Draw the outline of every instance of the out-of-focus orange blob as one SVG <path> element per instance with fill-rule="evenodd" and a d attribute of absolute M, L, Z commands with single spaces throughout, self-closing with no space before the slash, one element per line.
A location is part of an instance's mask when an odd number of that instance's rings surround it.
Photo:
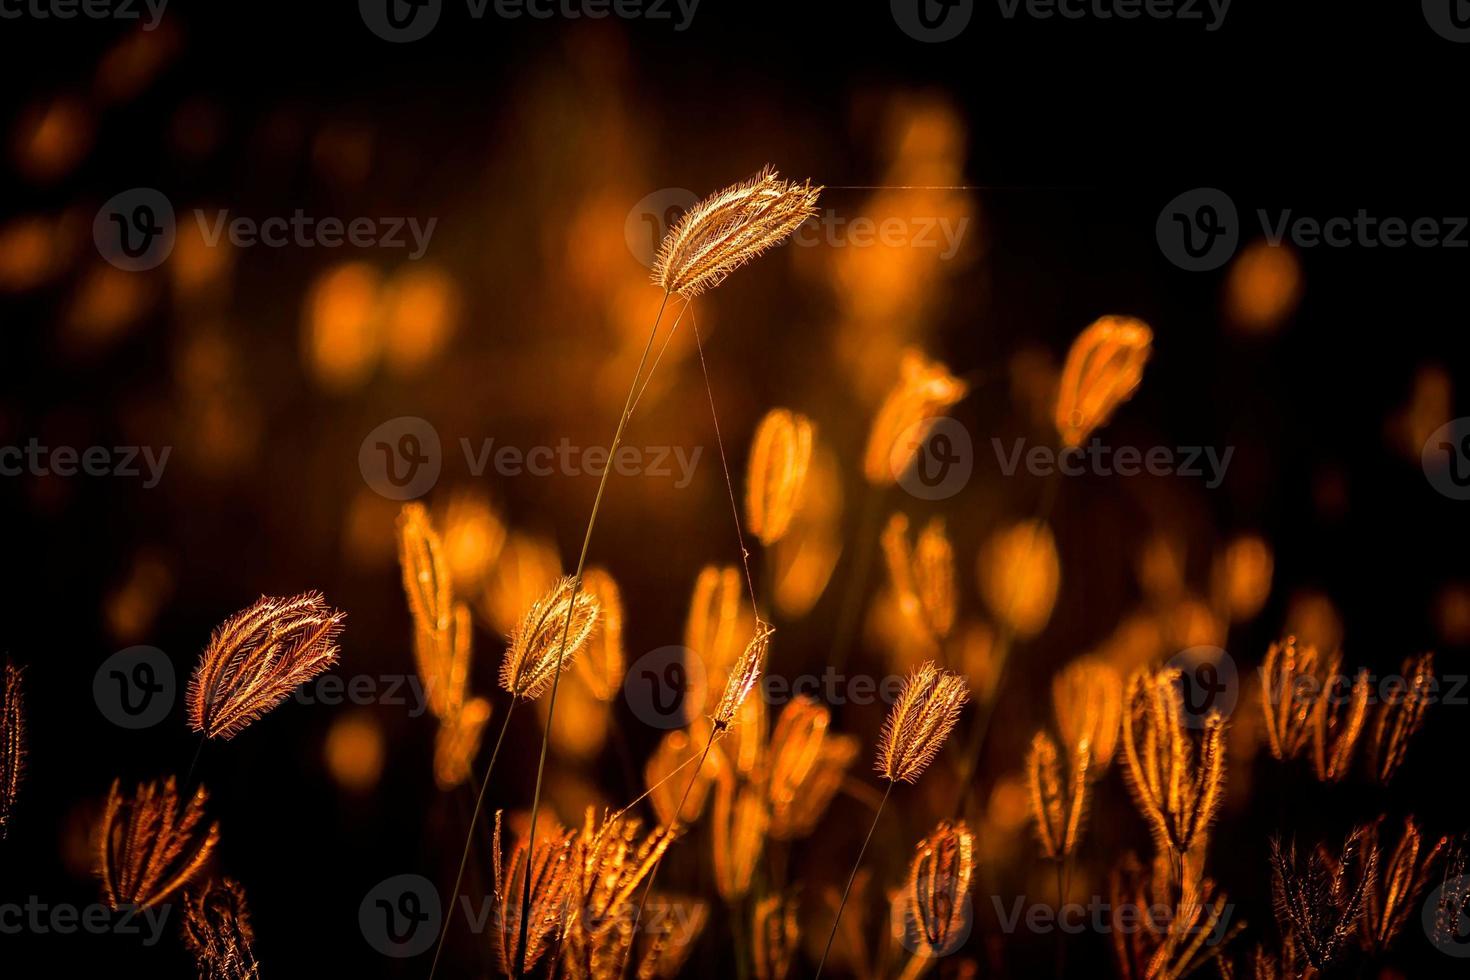
<path fill-rule="evenodd" d="M 71 305 L 66 314 L 65 328 L 68 341 L 79 351 L 92 352 L 104 348 L 124 334 L 144 315 L 154 297 L 151 282 L 147 277 L 105 264 L 97 264 L 85 275 L 74 292 Z"/>
<path fill-rule="evenodd" d="M 38 182 L 54 181 L 70 173 L 90 149 L 93 138 L 93 122 L 87 108 L 78 98 L 64 96 L 30 108 L 21 114 L 14 133 L 12 146 L 17 168 L 25 177 Z"/>
<path fill-rule="evenodd" d="M 1421 459 L 1425 444 L 1435 431 L 1451 420 L 1453 413 L 1453 386 L 1448 372 L 1438 364 L 1425 364 L 1416 371 L 1408 402 L 1390 423 L 1390 430 L 1394 443 L 1404 457 L 1417 465 Z"/>
<path fill-rule="evenodd" d="M 1232 263 L 1226 285 L 1226 311 L 1231 322 L 1248 332 L 1264 332 L 1276 329 L 1295 309 L 1300 299 L 1302 287 L 1302 275 L 1300 262 L 1294 251 L 1285 245 L 1274 246 L 1264 241 L 1257 241 L 1243 249 Z"/>
<path fill-rule="evenodd" d="M 400 504 L 384 497 L 363 485 L 353 496 L 344 513 L 342 536 L 344 555 L 354 563 L 367 568 L 387 567 L 396 557 L 394 527 Z"/>
<path fill-rule="evenodd" d="M 1119 406 L 1130 398 L 1142 379 L 1143 369 L 1152 352 L 1153 331 L 1142 320 L 1122 316 L 1103 316 L 1085 328 L 1071 346 L 1059 382 L 1054 422 L 1064 446 L 1078 447 L 1098 428 L 1106 424 Z"/>
<path fill-rule="evenodd" d="M 174 576 L 169 564 L 156 552 L 146 550 L 137 554 L 125 580 L 106 598 L 105 613 L 110 635 L 119 645 L 137 642 L 147 634 L 161 608 L 171 595 L 174 588 Z"/>
<path fill-rule="evenodd" d="M 94 91 L 98 101 L 105 105 L 122 104 L 136 99 L 173 58 L 181 47 L 181 35 L 175 18 L 163 18 L 149 28 L 132 31 L 112 46 L 103 56 L 98 66 L 94 83 Z"/>
<path fill-rule="evenodd" d="M 1305 590 L 1295 593 L 1289 604 L 1282 635 L 1294 635 L 1301 647 L 1313 646 L 1324 653 L 1339 650 L 1343 636 L 1343 627 L 1340 615 L 1329 598 L 1320 592 Z"/>
<path fill-rule="evenodd" d="M 1050 617 L 1060 585 L 1060 565 L 1055 539 L 1048 524 L 1035 520 L 1022 522 L 1000 530 L 989 539 L 981 549 L 978 565 L 980 593 L 992 615 L 1021 638 L 1033 636 L 1045 626 Z"/>
<path fill-rule="evenodd" d="M 511 531 L 487 579 L 482 595 L 482 608 L 491 625 L 503 635 L 508 635 L 515 627 L 528 607 L 546 594 L 562 574 L 561 562 L 554 544 L 547 539 Z"/>
<path fill-rule="evenodd" d="M 381 350 L 379 306 L 380 276 L 370 265 L 355 262 L 338 265 L 317 278 L 307 297 L 305 319 L 307 366 L 319 384 L 331 390 L 344 390 L 356 387 L 365 381 L 374 369 Z"/>
<path fill-rule="evenodd" d="M 52 219 L 37 215 L 17 218 L 0 226 L 0 292 L 19 292 L 35 288 L 51 281 L 69 261 L 71 245 L 63 219 Z"/>
<path fill-rule="evenodd" d="M 1444 643 L 1453 646 L 1461 646 L 1470 645 L 1470 586 L 1462 582 L 1454 582 L 1443 587 L 1436 600 L 1435 616 L 1440 637 Z"/>
<path fill-rule="evenodd" d="M 826 588 L 842 550 L 841 520 L 844 506 L 840 469 L 834 453 L 819 443 L 814 450 L 808 473 L 802 502 L 785 537 L 775 545 L 771 557 L 775 564 L 775 603 L 782 614 L 792 619 L 802 618 L 811 610 Z"/>
<path fill-rule="evenodd" d="M 451 495 L 438 524 L 442 529 L 441 537 L 445 561 L 449 568 L 454 590 L 459 595 L 474 595 L 479 591 L 506 542 L 509 529 L 484 494 L 474 490 L 460 490 Z"/>
<path fill-rule="evenodd" d="M 1226 613 L 1233 622 L 1247 622 L 1260 611 L 1269 596 L 1273 578 L 1274 560 L 1270 546 L 1258 535 L 1243 535 L 1232 540 L 1217 560 L 1214 572 L 1214 590 L 1217 607 Z"/>
<path fill-rule="evenodd" d="M 227 236 L 221 236 L 211 244 L 207 239 L 199 222 L 187 220 L 177 222 L 176 241 L 168 262 L 168 268 L 173 277 L 175 287 L 182 296 L 191 298 L 211 288 L 224 284 L 232 270 L 236 253 Z"/>
<path fill-rule="evenodd" d="M 329 122 L 315 136 L 311 149 L 313 167 L 318 175 L 327 181 L 342 184 L 360 184 L 370 173 L 373 161 L 374 135 L 370 129 L 360 125 L 342 122 Z"/>
<path fill-rule="evenodd" d="M 356 793 L 367 792 L 376 786 L 381 776 L 385 752 L 385 740 L 380 724 L 367 712 L 352 712 L 339 715 L 333 722 L 327 734 L 324 751 L 327 768 L 332 777 L 343 789 Z"/>
<path fill-rule="evenodd" d="M 880 487 L 893 485 L 912 463 L 919 448 L 932 430 L 934 420 L 947 408 L 962 400 L 968 392 L 968 384 L 952 375 L 943 363 L 929 360 L 918 350 L 907 350 L 901 359 L 899 379 L 880 407 L 871 425 L 863 463 L 864 475 L 870 484 Z"/>
<path fill-rule="evenodd" d="M 449 275 L 439 268 L 421 263 L 404 266 L 388 283 L 383 297 L 385 354 L 389 369 L 404 375 L 418 371 L 438 356 L 452 336 L 457 326 L 461 302 L 457 285 Z"/>
<path fill-rule="evenodd" d="M 1140 587 L 1149 598 L 1159 602 L 1172 602 L 1181 595 L 1185 587 L 1186 559 L 1184 541 L 1177 535 L 1166 532 L 1158 532 L 1147 538 L 1137 558 L 1137 574 Z"/>
<path fill-rule="evenodd" d="M 556 708 L 556 724 L 550 729 L 550 743 L 559 754 L 568 758 L 584 760 L 594 757 L 605 744 L 611 722 L 610 705 L 598 700 L 589 689 L 584 679 L 575 671 L 569 671 L 560 678 Z M 544 730 L 550 707 L 550 697 L 541 697 L 536 700 L 540 719 Z"/>
<path fill-rule="evenodd" d="M 1029 820 L 1029 796 L 1024 780 L 1017 774 L 997 780 L 987 805 L 987 818 L 999 829 L 1013 833 L 1025 826 Z"/>

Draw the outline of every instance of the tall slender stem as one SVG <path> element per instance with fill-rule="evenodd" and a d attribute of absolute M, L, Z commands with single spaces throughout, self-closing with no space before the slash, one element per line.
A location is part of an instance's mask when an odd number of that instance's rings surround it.
<path fill-rule="evenodd" d="M 584 535 L 584 539 L 573 580 L 567 615 L 559 646 L 539 756 L 530 825 L 527 853 L 533 855 L 544 773 L 560 678 L 575 603 L 583 581 L 583 575 L 598 514 L 612 468 L 611 461 L 616 457 L 627 421 L 631 415 L 640 380 L 671 293 L 666 290 L 644 348 L 624 405 L 602 472 Z M 518 949 L 515 976 L 520 977 L 524 974 L 529 921 L 525 911 L 530 905 L 531 874 L 525 876 L 522 898 Z"/>
<path fill-rule="evenodd" d="M 454 919 L 454 912 L 476 829 L 482 810 L 486 790 L 518 699 L 512 697 L 508 707 L 477 795 L 450 900 L 444 910 L 444 921 L 436 947 L 429 977 L 433 980 L 449 930 Z"/>
<path fill-rule="evenodd" d="M 844 909 L 863 858 L 893 787 L 894 783 L 890 780 L 869 829 L 849 876 L 815 977 L 819 979 L 837 932 Z"/>

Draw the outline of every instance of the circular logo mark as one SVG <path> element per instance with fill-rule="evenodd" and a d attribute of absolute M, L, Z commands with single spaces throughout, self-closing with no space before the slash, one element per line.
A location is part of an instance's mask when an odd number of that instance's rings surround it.
<path fill-rule="evenodd" d="M 900 893 L 890 904 L 890 933 L 898 936 L 903 947 L 913 955 L 926 958 L 944 957 L 960 949 L 969 939 L 973 926 L 973 909 L 969 891 L 956 895 L 957 887 L 952 875 L 945 875 L 943 880 L 920 879 L 919 886 L 923 894 L 932 896 L 933 908 L 924 910 L 923 916 L 935 915 L 935 921 L 926 922 L 914 916 L 907 897 Z M 957 914 L 953 911 L 952 903 L 957 900 L 961 903 Z"/>
<path fill-rule="evenodd" d="M 359 453 L 359 465 L 363 478 L 374 491 L 387 498 L 395 500 L 408 500 L 418 498 L 434 487 L 440 474 L 442 462 L 440 441 L 436 429 L 427 421 L 414 415 L 393 418 L 373 429 L 362 442 Z"/>
<path fill-rule="evenodd" d="M 1442 37 L 1452 42 L 1461 43 L 1470 42 L 1470 6 L 1463 0 L 1421 0 L 1425 18 L 1431 28 Z"/>
<path fill-rule="evenodd" d="M 101 664 L 94 676 L 93 683 L 94 699 L 101 714 L 115 725 L 125 729 L 144 729 L 157 724 L 169 715 L 174 705 L 176 686 L 174 668 L 168 656 L 160 649 L 149 646 L 133 646 L 114 653 Z"/>
<path fill-rule="evenodd" d="M 890 450 L 889 465 L 896 482 L 914 497 L 925 500 L 940 500 L 949 498 L 960 492 L 968 483 L 974 467 L 973 445 L 967 429 L 958 421 L 950 417 L 940 417 L 915 423 L 903 432 Z"/>
<path fill-rule="evenodd" d="M 899 27 L 910 37 L 920 42 L 937 43 L 954 39 L 967 27 L 974 13 L 974 0 L 890 0 L 892 16 Z"/>
<path fill-rule="evenodd" d="M 1470 417 L 1461 417 L 1443 425 L 1430 436 L 1423 447 L 1421 459 L 1424 471 L 1431 485 L 1444 496 L 1457 500 L 1470 500 Z"/>
<path fill-rule="evenodd" d="M 1239 694 L 1239 675 L 1233 659 L 1225 650 L 1215 646 L 1201 645 L 1182 650 L 1170 659 L 1165 667 L 1178 671 L 1186 724 L 1191 728 L 1203 728 L 1207 717 L 1212 712 L 1216 712 L 1223 718 L 1229 718 L 1236 706 Z"/>
<path fill-rule="evenodd" d="M 163 193 L 153 188 L 139 187 L 118 193 L 104 203 L 94 219 L 94 241 L 102 257 L 115 266 L 126 271 L 145 271 L 156 267 L 166 260 L 173 250 L 176 236 L 175 217 L 171 202 Z"/>
<path fill-rule="evenodd" d="M 650 727 L 667 730 L 685 727 L 701 715 L 706 702 L 707 676 L 701 659 L 697 653 L 685 647 L 676 645 L 657 648 L 639 658 L 626 673 L 623 686 L 625 698 L 634 715 Z"/>
<path fill-rule="evenodd" d="M 415 874 L 402 874 L 383 880 L 366 894 L 359 907 L 359 922 L 362 933 L 368 944 L 384 955 L 396 958 L 419 956 L 433 946 L 442 922 L 440 898 L 432 883 L 425 877 Z"/>
<path fill-rule="evenodd" d="M 663 188 L 644 197 L 631 208 L 625 220 L 625 240 L 630 253 L 645 267 L 653 268 L 659 247 L 669 231 L 684 213 L 699 200 L 693 192 L 683 188 Z"/>
<path fill-rule="evenodd" d="M 1440 952 L 1456 958 L 1470 958 L 1470 916 L 1467 901 L 1470 897 L 1470 876 L 1462 875 L 1445 881 L 1430 894 L 1422 908 L 1421 921 L 1426 935 Z"/>
<path fill-rule="evenodd" d="M 436 25 L 442 11 L 442 0 L 359 0 L 360 14 L 366 26 L 378 37 L 392 43 L 405 43 L 423 39 Z"/>
<path fill-rule="evenodd" d="M 1232 257 L 1238 244 L 1240 230 L 1236 208 L 1231 198 L 1222 191 L 1212 188 L 1197 188 L 1177 196 L 1164 207 L 1156 221 L 1156 235 L 1160 249 L 1170 262 L 1187 271 L 1209 271 L 1220 267 Z"/>

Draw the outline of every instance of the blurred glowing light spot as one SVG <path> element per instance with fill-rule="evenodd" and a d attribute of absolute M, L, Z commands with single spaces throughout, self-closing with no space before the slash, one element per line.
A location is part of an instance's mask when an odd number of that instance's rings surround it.
<path fill-rule="evenodd" d="M 377 785 L 382 772 L 385 750 L 385 739 L 380 725 L 371 715 L 361 712 L 337 716 L 328 732 L 325 745 L 325 761 L 332 778 L 345 790 L 356 793 L 369 791 Z"/>
<path fill-rule="evenodd" d="M 448 274 L 434 267 L 417 264 L 405 268 L 394 276 L 387 285 L 383 301 L 385 322 L 384 347 L 389 368 L 401 373 L 414 372 L 433 360 L 442 350 L 456 328 L 460 303 L 457 287 Z"/>
<path fill-rule="evenodd" d="M 1235 259 L 1230 269 L 1226 287 L 1226 306 L 1229 317 L 1235 324 L 1250 332 L 1264 332 L 1276 329 L 1295 309 L 1300 299 L 1302 284 L 1301 266 L 1295 252 L 1286 246 L 1274 246 L 1259 240 L 1246 247 Z"/>
<path fill-rule="evenodd" d="M 380 276 L 372 267 L 364 263 L 346 263 L 338 266 L 321 275 L 311 289 L 306 304 L 306 358 L 312 374 L 322 386 L 331 390 L 345 390 L 361 385 L 373 371 L 380 354 L 379 305 Z"/>

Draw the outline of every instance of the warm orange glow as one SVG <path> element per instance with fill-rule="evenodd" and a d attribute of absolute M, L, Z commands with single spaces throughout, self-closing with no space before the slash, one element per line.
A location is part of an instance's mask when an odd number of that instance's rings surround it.
<path fill-rule="evenodd" d="M 1153 333 L 1146 323 L 1130 317 L 1106 316 L 1095 321 L 1080 333 L 1069 351 L 1060 380 L 1054 422 L 1064 446 L 1078 447 L 1098 428 L 1106 424 L 1118 406 L 1129 399 L 1141 380 L 1144 367 L 1151 353 Z"/>
<path fill-rule="evenodd" d="M 431 265 L 417 263 L 404 266 L 386 285 L 383 298 L 384 337 L 383 341 L 388 367 L 397 373 L 410 374 L 421 370 L 442 352 L 457 328 L 461 303 L 457 286 L 448 273 Z"/>
<path fill-rule="evenodd" d="M 334 390 L 350 389 L 361 385 L 374 370 L 381 348 L 378 301 L 380 285 L 379 273 L 364 263 L 348 263 L 337 266 L 317 278 L 307 298 L 304 324 L 307 367 L 322 386 Z"/>
<path fill-rule="evenodd" d="M 1251 620 L 1261 609 L 1270 595 L 1274 563 L 1271 549 L 1263 539 L 1255 535 L 1244 535 L 1232 540 L 1216 561 L 1214 588 L 1217 606 L 1225 612 L 1234 623 Z"/>
<path fill-rule="evenodd" d="M 508 529 L 500 516 L 483 493 L 471 490 L 461 490 L 451 495 L 439 523 L 442 528 L 441 538 L 444 556 L 456 594 L 473 596 L 480 590 L 490 569 L 498 559 L 507 537 Z"/>
<path fill-rule="evenodd" d="M 79 99 L 63 96 L 41 105 L 31 107 L 22 114 L 14 132 L 13 145 L 17 166 L 24 176 L 34 181 L 49 182 L 65 176 L 77 166 L 90 149 L 93 138 L 93 121 L 86 107 Z"/>
<path fill-rule="evenodd" d="M 1050 528 L 1044 521 L 1025 521 L 1003 529 L 994 534 L 981 549 L 978 568 L 981 595 L 993 616 L 1023 638 L 1035 635 L 1046 625 L 1055 603 L 1060 583 L 1060 566 L 1055 539 Z"/>
<path fill-rule="evenodd" d="M 487 579 L 482 595 L 481 605 L 493 628 L 504 635 L 510 633 L 519 621 L 525 609 L 547 592 L 561 575 L 561 562 L 554 544 L 548 539 L 511 531 Z"/>
<path fill-rule="evenodd" d="M 890 486 L 908 469 L 918 448 L 928 436 L 934 419 L 966 396 L 968 385 L 951 374 L 946 366 L 936 361 L 928 361 L 919 351 L 911 350 L 904 353 L 900 366 L 900 377 L 880 408 L 872 424 L 864 458 L 864 477 L 874 486 Z"/>
<path fill-rule="evenodd" d="M 1300 299 L 1302 288 L 1302 274 L 1300 262 L 1293 250 L 1285 245 L 1273 246 L 1263 240 L 1249 245 L 1238 254 L 1231 265 L 1226 286 L 1226 313 L 1236 325 L 1250 332 L 1264 332 L 1276 329 L 1295 309 Z"/>
<path fill-rule="evenodd" d="M 328 771 L 337 784 L 349 792 L 360 793 L 372 790 L 378 783 L 382 772 L 385 753 L 385 740 L 380 723 L 368 712 L 353 712 L 341 715 L 334 720 L 327 734 L 324 750 L 325 761 Z"/>

